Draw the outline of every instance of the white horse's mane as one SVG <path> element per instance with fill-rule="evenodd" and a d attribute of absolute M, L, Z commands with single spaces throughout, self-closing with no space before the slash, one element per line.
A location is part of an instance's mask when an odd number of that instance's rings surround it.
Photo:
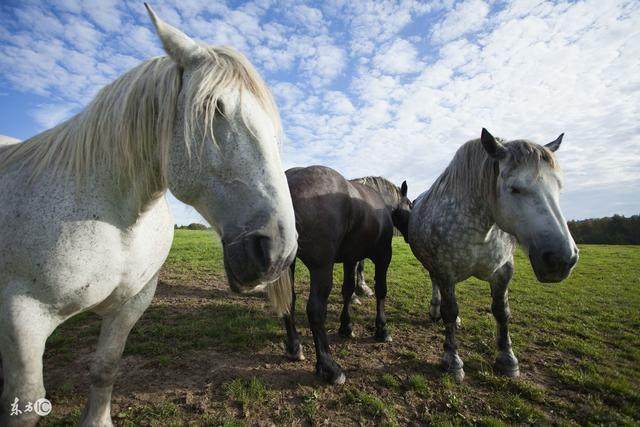
<path fill-rule="evenodd" d="M 488 155 L 479 138 L 467 142 L 458 149 L 452 160 L 443 173 L 439 176 L 431 187 L 427 195 L 428 200 L 435 197 L 439 198 L 447 194 L 451 194 L 458 198 L 473 197 L 489 197 L 492 201 L 496 192 L 496 181 L 499 173 L 496 161 Z M 543 162 L 547 164 L 556 171 L 559 167 L 552 152 L 543 146 L 524 140 L 516 140 L 509 142 L 496 138 L 507 149 L 510 161 L 514 166 L 528 164 L 538 170 Z"/>
<path fill-rule="evenodd" d="M 271 119 L 277 135 L 281 135 L 280 117 L 271 93 L 258 73 L 243 55 L 231 48 L 222 46 L 202 46 L 208 56 L 194 71 L 183 88 L 182 71 L 169 57 L 153 58 L 132 69 L 102 89 L 85 109 L 70 119 L 21 143 L 3 148 L 0 160 L 0 171 L 17 163 L 30 165 L 33 171 L 32 179 L 46 171 L 81 179 L 92 173 L 99 164 L 111 171 L 121 188 L 128 188 L 140 195 L 157 193 L 167 187 L 168 148 L 173 137 L 173 127 L 177 112 L 178 96 L 182 90 L 185 97 L 184 122 L 185 142 L 189 146 L 194 130 L 213 135 L 211 127 L 220 96 L 228 89 L 237 89 L 242 99 L 243 90 L 253 94 Z"/>

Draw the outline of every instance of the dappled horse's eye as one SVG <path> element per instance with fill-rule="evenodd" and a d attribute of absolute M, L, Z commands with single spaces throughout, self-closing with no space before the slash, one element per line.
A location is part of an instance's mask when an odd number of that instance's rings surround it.
<path fill-rule="evenodd" d="M 509 192 L 513 194 L 520 194 L 521 192 L 521 190 L 519 188 L 512 186 L 509 187 Z"/>
<path fill-rule="evenodd" d="M 216 112 L 222 115 L 225 115 L 224 107 L 223 102 L 219 99 L 217 99 L 216 102 Z"/>

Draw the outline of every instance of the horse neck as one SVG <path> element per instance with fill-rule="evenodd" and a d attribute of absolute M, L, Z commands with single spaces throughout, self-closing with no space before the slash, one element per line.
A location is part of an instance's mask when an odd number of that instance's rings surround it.
<path fill-rule="evenodd" d="M 496 224 L 494 208 L 495 204 L 495 169 L 488 170 L 483 168 L 494 168 L 493 162 L 489 161 L 472 160 L 465 158 L 455 164 L 452 162 L 434 184 L 429 191 L 427 203 L 434 203 L 441 198 L 452 202 L 456 209 L 474 218 L 474 222 L 480 225 L 483 231 L 488 231 Z M 476 181 L 465 179 L 469 173 L 482 181 Z"/>
<path fill-rule="evenodd" d="M 399 190 L 393 190 L 389 187 L 395 186 L 389 182 L 385 182 L 386 185 L 382 185 L 378 182 L 373 183 L 364 178 L 362 179 L 354 180 L 378 193 L 385 203 L 390 213 L 394 211 L 398 207 L 400 199 L 399 194 Z"/>

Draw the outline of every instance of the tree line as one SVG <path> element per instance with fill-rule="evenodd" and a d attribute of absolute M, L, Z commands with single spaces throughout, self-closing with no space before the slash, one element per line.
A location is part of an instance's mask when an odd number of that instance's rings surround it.
<path fill-rule="evenodd" d="M 576 243 L 595 244 L 636 245 L 640 245 L 640 215 L 635 215 L 628 217 L 617 215 L 610 217 L 569 221 L 568 225 L 572 235 Z M 210 228 L 202 224 L 197 223 L 193 223 L 185 226 L 175 226 L 176 229 L 203 230 Z M 398 236 L 401 235 L 398 231 L 394 229 L 394 234 Z"/>
<path fill-rule="evenodd" d="M 635 215 L 628 217 L 617 215 L 610 217 L 572 221 L 567 222 L 575 243 L 598 244 L 635 245 L 640 244 L 640 215 Z"/>

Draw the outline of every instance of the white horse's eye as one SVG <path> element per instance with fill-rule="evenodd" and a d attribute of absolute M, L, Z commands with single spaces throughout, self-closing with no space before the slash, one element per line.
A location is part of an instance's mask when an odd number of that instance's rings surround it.
<path fill-rule="evenodd" d="M 522 191 L 518 188 L 514 186 L 509 186 L 508 189 L 510 193 L 515 194 L 520 194 L 521 192 Z"/>

